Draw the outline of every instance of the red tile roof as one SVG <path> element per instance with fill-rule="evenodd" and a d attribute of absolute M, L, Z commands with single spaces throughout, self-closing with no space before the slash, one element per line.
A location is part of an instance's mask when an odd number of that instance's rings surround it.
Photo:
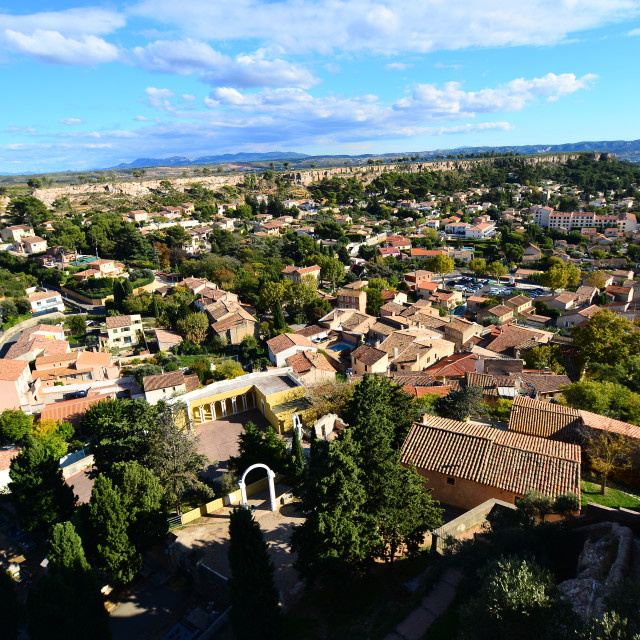
<path fill-rule="evenodd" d="M 545 438 L 568 441 L 576 441 L 579 436 L 579 430 L 581 426 L 581 420 L 579 412 L 571 407 L 545 402 L 522 396 L 517 396 L 513 403 L 508 427 L 509 431 Z"/>
<path fill-rule="evenodd" d="M 308 338 L 299 334 L 294 334 L 284 333 L 267 341 L 267 344 L 273 354 L 277 354 L 290 348 L 295 346 L 310 347 L 316 347 Z"/>
<path fill-rule="evenodd" d="M 576 445 L 503 431 L 471 422 L 466 423 L 425 415 L 423 424 L 414 424 L 402 447 L 401 461 L 405 464 L 414 464 L 417 468 L 467 480 L 520 495 L 532 490 L 553 497 L 570 491 L 580 496 L 580 470 L 581 448 Z"/>

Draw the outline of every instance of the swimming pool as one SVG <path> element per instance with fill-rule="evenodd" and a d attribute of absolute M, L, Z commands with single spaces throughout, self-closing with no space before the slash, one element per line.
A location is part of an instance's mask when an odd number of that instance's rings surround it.
<path fill-rule="evenodd" d="M 339 352 L 345 349 L 353 349 L 354 345 L 344 342 L 340 342 L 326 348 L 328 349 L 337 352 Z"/>

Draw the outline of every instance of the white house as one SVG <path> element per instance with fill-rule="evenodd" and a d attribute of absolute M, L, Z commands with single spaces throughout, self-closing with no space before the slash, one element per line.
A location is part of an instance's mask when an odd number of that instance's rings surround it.
<path fill-rule="evenodd" d="M 480 238 L 480 239 L 492 237 L 495 233 L 495 224 L 491 222 L 484 222 L 466 228 L 465 233 L 465 238 Z"/>
<path fill-rule="evenodd" d="M 64 304 L 60 293 L 52 291 L 39 291 L 31 294 L 27 297 L 31 305 L 31 310 L 33 315 L 37 315 L 55 311 L 64 312 Z"/>
<path fill-rule="evenodd" d="M 318 352 L 317 346 L 304 336 L 299 334 L 292 334 L 284 333 L 267 341 L 269 358 L 275 366 L 280 367 L 285 366 L 287 358 L 301 352 L 306 351 Z"/>

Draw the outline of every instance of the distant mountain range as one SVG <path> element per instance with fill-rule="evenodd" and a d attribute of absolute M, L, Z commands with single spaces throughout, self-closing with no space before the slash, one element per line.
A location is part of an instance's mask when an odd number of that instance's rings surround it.
<path fill-rule="evenodd" d="M 207 164 L 238 163 L 292 160 L 299 160 L 310 157 L 305 154 L 285 151 L 281 152 L 258 153 L 248 153 L 226 154 L 211 156 L 206 156 L 195 158 L 191 158 L 180 156 L 174 156 L 162 159 L 148 158 L 139 158 L 130 163 L 124 163 L 108 168 L 111 170 L 128 169 L 148 167 L 154 167 L 185 166 Z"/>
<path fill-rule="evenodd" d="M 534 145 L 467 147 L 421 151 L 374 154 L 364 154 L 355 156 L 343 155 L 321 155 L 315 156 L 289 151 L 261 153 L 244 153 L 216 155 L 193 158 L 181 156 L 174 156 L 167 158 L 140 158 L 128 163 L 122 163 L 108 169 L 119 170 L 152 167 L 166 167 L 234 163 L 257 163 L 275 161 L 290 161 L 294 164 L 312 161 L 329 162 L 333 159 L 342 160 L 349 158 L 358 159 L 374 157 L 379 158 L 388 158 L 417 155 L 428 158 L 434 158 L 439 155 L 480 154 L 489 152 L 504 153 L 512 152 L 524 155 L 551 153 L 588 152 L 596 151 L 614 153 L 620 158 L 632 161 L 640 161 L 640 140 L 629 141 L 620 140 L 616 141 L 587 141 L 572 143 L 549 145 L 542 144 Z"/>

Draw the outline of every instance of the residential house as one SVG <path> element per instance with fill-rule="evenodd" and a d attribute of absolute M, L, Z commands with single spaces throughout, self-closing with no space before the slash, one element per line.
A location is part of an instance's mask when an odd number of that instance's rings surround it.
<path fill-rule="evenodd" d="M 302 351 L 294 355 L 290 356 L 285 359 L 286 366 L 291 367 L 305 385 L 315 385 L 335 381 L 336 371 L 329 361 L 323 354 L 309 351 Z"/>
<path fill-rule="evenodd" d="M 172 347 L 177 346 L 182 342 L 182 337 L 179 333 L 172 331 L 161 329 L 155 329 L 155 333 L 159 351 L 169 351 Z"/>
<path fill-rule="evenodd" d="M 113 380 L 119 378 L 119 367 L 112 364 L 112 354 L 103 352 L 77 351 L 71 353 L 41 356 L 35 359 L 35 369 L 32 375 L 40 380 L 43 389 L 55 386 L 95 381 Z"/>
<path fill-rule="evenodd" d="M 418 300 L 430 300 L 433 294 L 441 288 L 441 283 L 428 281 L 423 281 L 418 284 L 416 289 L 416 293 Z"/>
<path fill-rule="evenodd" d="M 472 315 L 477 313 L 482 308 L 482 305 L 490 299 L 482 296 L 469 296 L 466 301 L 467 305 L 467 312 Z"/>
<path fill-rule="evenodd" d="M 496 429 L 479 423 L 457 421 L 425 415 L 421 423 L 414 424 L 401 449 L 401 463 L 406 466 L 414 465 L 420 475 L 426 478 L 433 497 L 443 503 L 464 509 L 471 509 L 492 498 L 515 504 L 516 500 L 532 490 L 552 498 L 570 492 L 580 495 L 581 448 L 576 444 L 544 441 L 539 438 Z"/>
<path fill-rule="evenodd" d="M 206 307 L 205 310 L 212 322 L 210 327 L 213 335 L 226 339 L 228 344 L 233 345 L 239 345 L 244 337 L 249 336 L 259 338 L 259 325 L 258 320 L 241 305 L 234 302 L 224 302 L 220 301 Z"/>
<path fill-rule="evenodd" d="M 19 241 L 26 237 L 33 237 L 34 233 L 33 228 L 27 224 L 23 224 L 21 225 L 14 225 L 3 228 L 0 232 L 0 235 L 5 242 L 12 242 Z"/>
<path fill-rule="evenodd" d="M 509 298 L 505 300 L 505 305 L 509 307 L 513 310 L 514 314 L 520 314 L 528 311 L 533 308 L 533 304 L 532 299 L 526 296 L 522 295 L 517 295 Z"/>
<path fill-rule="evenodd" d="M 381 349 L 364 344 L 351 352 L 351 367 L 353 375 L 376 374 L 386 374 L 389 364 L 389 358 L 387 352 Z"/>
<path fill-rule="evenodd" d="M 307 267 L 298 267 L 290 265 L 281 270 L 282 275 L 296 284 L 301 282 L 302 278 L 305 276 L 312 276 L 317 280 L 319 279 L 321 269 L 318 265 L 314 265 Z"/>
<path fill-rule="evenodd" d="M 28 362 L 24 360 L 16 360 L 8 358 L 4 358 L 0 367 L 0 411 L 18 409 L 23 406 L 39 403 L 39 398 L 40 384 L 38 380 L 33 380 Z"/>
<path fill-rule="evenodd" d="M 433 330 L 421 328 L 411 328 L 397 331 L 390 334 L 377 348 L 387 353 L 391 369 L 395 371 L 420 371 L 433 364 L 453 354 L 455 347 L 452 342 L 443 339 L 441 334 Z"/>
<path fill-rule="evenodd" d="M 267 341 L 269 358 L 276 367 L 281 367 L 285 365 L 287 358 L 303 351 L 308 351 L 317 352 L 317 346 L 312 343 L 309 339 L 299 334 L 295 334 L 283 333 Z"/>
<path fill-rule="evenodd" d="M 160 400 L 164 400 L 199 388 L 200 384 L 196 374 L 186 375 L 182 370 L 178 370 L 161 374 L 146 376 L 143 379 L 143 387 L 146 401 L 152 405 L 157 404 Z"/>
<path fill-rule="evenodd" d="M 367 296 L 366 292 L 345 288 L 341 288 L 336 293 L 336 309 L 353 309 L 362 312 L 366 312 Z"/>
<path fill-rule="evenodd" d="M 106 319 L 106 330 L 107 334 L 106 345 L 109 348 L 118 348 L 134 346 L 138 344 L 139 340 L 139 335 L 144 331 L 140 314 L 131 314 L 133 315 L 109 316 Z"/>
<path fill-rule="evenodd" d="M 149 217 L 148 211 L 144 210 L 136 210 L 129 212 L 128 217 L 132 222 L 143 223 L 147 221 Z"/>
<path fill-rule="evenodd" d="M 453 343 L 458 350 L 472 338 L 482 332 L 483 327 L 477 324 L 461 318 L 457 318 L 443 326 L 443 330 L 445 339 Z"/>
<path fill-rule="evenodd" d="M 560 311 L 564 312 L 577 306 L 579 296 L 575 293 L 566 291 L 557 295 L 546 301 L 549 306 Z"/>
<path fill-rule="evenodd" d="M 404 275 L 404 279 L 408 286 L 410 290 L 416 290 L 421 283 L 431 282 L 433 274 L 429 271 L 423 270 L 416 270 L 407 273 Z"/>
<path fill-rule="evenodd" d="M 378 250 L 378 254 L 383 258 L 394 257 L 392 258 L 401 259 L 402 257 L 402 253 L 398 248 L 392 247 L 379 247 Z"/>
<path fill-rule="evenodd" d="M 325 327 L 321 326 L 318 324 L 314 324 L 295 331 L 295 333 L 303 336 L 307 338 L 312 341 L 317 342 L 324 340 L 328 337 L 329 330 Z"/>
<path fill-rule="evenodd" d="M 496 329 L 497 335 L 491 338 L 486 347 L 490 351 L 507 356 L 512 356 L 519 358 L 521 353 L 525 352 L 536 346 L 548 343 L 554 335 L 552 333 L 535 329 L 510 324 Z"/>
<path fill-rule="evenodd" d="M 48 325 L 37 325 L 23 331 L 18 340 L 9 348 L 4 358 L 31 361 L 41 355 L 58 355 L 70 352 L 70 345 L 64 338 L 64 332 L 63 327 Z"/>
<path fill-rule="evenodd" d="M 574 309 L 563 314 L 556 319 L 556 326 L 560 328 L 569 328 L 585 324 L 588 320 L 592 318 L 594 314 L 602 309 L 596 305 L 592 305 L 588 307 L 580 309 Z"/>
<path fill-rule="evenodd" d="M 465 229 L 465 238 L 469 238 L 482 239 L 493 237 L 495 235 L 496 229 L 494 222 L 481 222 L 481 223 L 470 226 Z"/>
<path fill-rule="evenodd" d="M 491 318 L 495 317 L 502 324 L 506 324 L 512 320 L 514 311 L 513 308 L 504 304 L 482 309 L 477 314 L 477 319 L 481 321 L 486 318 Z"/>
<path fill-rule="evenodd" d="M 35 316 L 56 311 L 60 312 L 64 312 L 65 307 L 60 293 L 53 291 L 38 291 L 27 296 L 31 306 L 31 313 Z"/>
<path fill-rule="evenodd" d="M 44 252 L 47 250 L 47 241 L 39 236 L 27 236 L 17 241 L 14 241 L 11 247 L 13 251 L 29 255 Z"/>
<path fill-rule="evenodd" d="M 606 287 L 605 291 L 605 295 L 608 302 L 631 302 L 633 298 L 633 288 L 629 287 L 611 285 Z"/>
<path fill-rule="evenodd" d="M 528 243 L 524 250 L 524 253 L 522 259 L 523 263 L 536 261 L 542 259 L 543 255 L 539 247 L 531 243 Z"/>
<path fill-rule="evenodd" d="M 634 276 L 634 272 L 630 270 L 624 269 L 620 269 L 613 271 L 612 275 L 613 279 L 613 285 L 622 285 L 627 280 L 633 280 Z"/>
<path fill-rule="evenodd" d="M 450 312 L 457 307 L 459 303 L 463 303 L 463 294 L 459 291 L 449 291 L 446 290 L 442 291 L 434 291 L 428 300 L 434 305 L 442 307 Z M 427 286 L 423 284 L 422 287 Z"/>

